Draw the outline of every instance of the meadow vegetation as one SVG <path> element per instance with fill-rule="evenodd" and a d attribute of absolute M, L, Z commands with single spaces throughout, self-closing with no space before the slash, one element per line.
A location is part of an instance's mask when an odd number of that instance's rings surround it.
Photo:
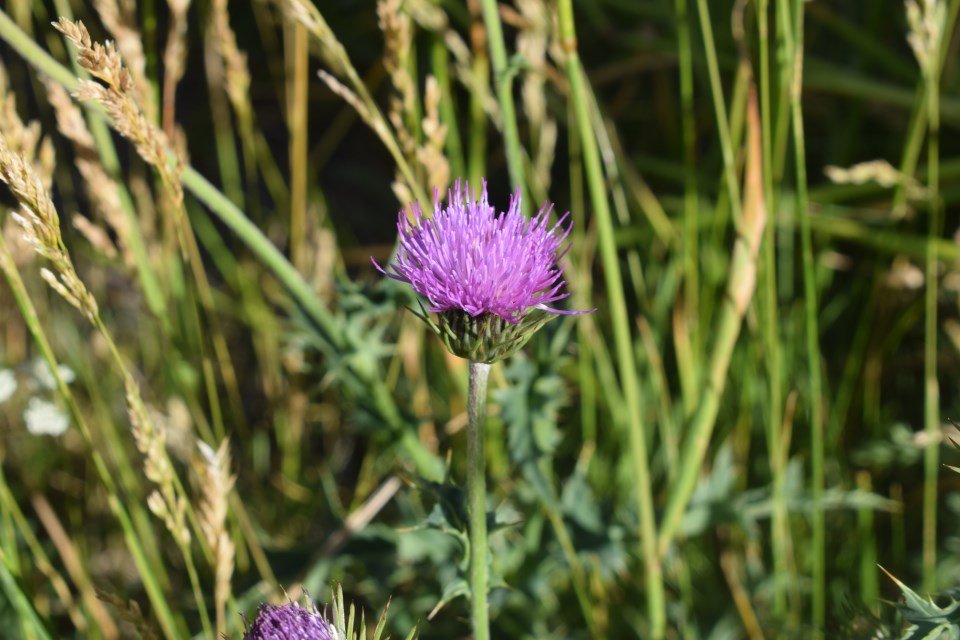
<path fill-rule="evenodd" d="M 552 222 L 571 212 L 562 307 L 596 312 L 552 317 L 523 348 L 490 369 L 486 438 L 490 638 L 585 638 L 960 638 L 960 503 L 957 417 L 960 409 L 960 143 L 959 0 L 830 3 L 819 0 L 314 0 L 93 0 L 9 0 L 0 7 L 0 626 L 3 638 L 241 638 L 260 604 L 313 600 L 343 638 L 471 638 L 470 514 L 467 502 L 468 362 L 451 355 L 419 316 L 432 317 L 411 289 L 377 271 L 397 257 L 398 213 L 417 200 L 427 210 L 462 178 L 504 212 L 517 189 L 526 216 L 553 202 Z"/>

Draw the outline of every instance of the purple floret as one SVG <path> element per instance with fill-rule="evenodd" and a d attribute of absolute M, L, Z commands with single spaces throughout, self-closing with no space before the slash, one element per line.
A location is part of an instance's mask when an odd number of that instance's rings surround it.
<path fill-rule="evenodd" d="M 243 636 L 244 640 L 338 640 L 338 635 L 332 623 L 313 606 L 308 609 L 295 602 L 291 602 L 283 605 L 261 605 L 256 619 Z"/>
<path fill-rule="evenodd" d="M 558 310 L 547 305 L 565 298 L 562 261 L 568 249 L 562 246 L 570 231 L 569 213 L 562 216 L 554 226 L 548 228 L 548 219 L 553 205 L 546 202 L 537 215 L 528 220 L 520 211 L 520 189 L 512 196 L 508 210 L 499 216 L 488 201 L 485 181 L 479 201 L 474 201 L 468 184 L 456 182 L 443 208 L 436 192 L 433 216 L 428 218 L 424 216 L 419 203 L 412 203 L 413 221 L 404 210 L 399 213 L 398 226 L 400 245 L 396 261 L 390 265 L 394 273 L 388 273 L 375 264 L 385 275 L 408 284 L 429 301 L 431 311 L 437 313 L 461 309 L 473 317 L 491 313 L 517 325 L 530 307 L 562 315 L 586 312 Z"/>

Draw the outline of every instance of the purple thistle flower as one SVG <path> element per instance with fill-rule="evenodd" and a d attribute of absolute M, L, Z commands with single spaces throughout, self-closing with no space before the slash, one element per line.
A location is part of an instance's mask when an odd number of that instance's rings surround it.
<path fill-rule="evenodd" d="M 560 310 L 548 305 L 565 298 L 562 261 L 568 249 L 563 245 L 570 232 L 569 213 L 563 215 L 553 227 L 547 226 L 553 204 L 545 203 L 537 215 L 529 219 L 520 212 L 520 189 L 512 196 L 508 210 L 498 215 L 488 201 L 485 181 L 479 201 L 473 200 L 469 185 L 458 180 L 448 195 L 446 206 L 442 207 L 437 192 L 432 217 L 425 217 L 418 202 L 411 205 L 413 220 L 402 209 L 397 225 L 401 244 L 391 273 L 374 264 L 384 275 L 408 284 L 430 302 L 429 311 L 440 314 L 439 326 L 423 315 L 454 354 L 476 361 L 493 362 L 509 355 L 523 344 L 536 329 L 556 314 L 570 315 L 591 312 Z M 531 309 L 543 312 L 530 314 Z"/>
<path fill-rule="evenodd" d="M 243 640 L 339 640 L 339 636 L 334 625 L 311 603 L 311 608 L 305 608 L 295 601 L 282 605 L 260 605 L 256 619 L 243 636 Z"/>
<path fill-rule="evenodd" d="M 516 325 L 530 307 L 561 314 L 582 313 L 549 308 L 548 304 L 567 297 L 569 293 L 561 293 L 563 265 L 558 265 L 568 249 L 560 249 L 570 230 L 567 213 L 551 229 L 547 227 L 552 205 L 546 203 L 535 217 L 528 219 L 520 213 L 520 190 L 512 196 L 508 211 L 498 216 L 488 201 L 485 181 L 479 201 L 472 201 L 469 185 L 458 181 L 448 195 L 447 207 L 442 208 L 436 191 L 433 217 L 425 218 L 418 202 L 412 204 L 413 222 L 403 210 L 399 215 L 400 250 L 393 266 L 394 274 L 380 270 L 390 277 L 406 283 L 430 301 L 432 313 L 460 309 L 476 317 L 490 312 Z"/>

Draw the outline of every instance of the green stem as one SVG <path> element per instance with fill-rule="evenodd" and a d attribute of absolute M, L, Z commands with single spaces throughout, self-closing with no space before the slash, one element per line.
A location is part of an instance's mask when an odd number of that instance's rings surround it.
<path fill-rule="evenodd" d="M 786 590 L 789 583 L 787 556 L 789 528 L 784 490 L 785 480 L 782 445 L 782 429 L 781 408 L 783 404 L 780 368 L 780 351 L 775 252 L 775 224 L 767 224 L 762 249 L 763 272 L 762 289 L 764 302 L 762 331 L 765 345 L 769 383 L 768 444 L 773 490 L 773 514 L 771 523 L 774 575 L 774 612 L 780 616 L 787 613 Z M 768 211 L 777 211 L 773 183 L 773 146 L 771 122 L 771 80 L 769 54 L 768 0 L 760 0 L 757 10 L 758 14 L 760 76 L 760 102 L 764 195 Z"/>
<path fill-rule="evenodd" d="M 309 109 L 308 105 L 309 61 L 308 36 L 306 28 L 299 24 L 293 24 L 286 33 L 290 38 L 289 55 L 292 59 L 292 83 L 287 106 L 288 129 L 290 133 L 289 158 L 290 168 L 290 262 L 298 268 L 304 265 L 307 228 L 308 186 L 307 174 L 308 134 L 308 123 Z"/>
<path fill-rule="evenodd" d="M 928 139 L 928 209 L 930 218 L 926 257 L 925 289 L 924 400 L 925 431 L 928 436 L 928 442 L 924 454 L 925 472 L 923 522 L 923 583 L 925 591 L 933 593 L 936 586 L 937 500 L 939 466 L 940 396 L 937 372 L 938 284 L 937 263 L 938 259 L 937 242 L 942 234 L 943 220 L 939 200 L 939 73 L 937 62 L 939 58 L 939 47 L 936 47 L 924 71 L 927 93 Z"/>
<path fill-rule="evenodd" d="M 300 7 L 310 15 L 295 18 L 298 22 L 307 28 L 320 45 L 320 54 L 336 75 L 345 80 L 349 88 L 354 92 L 366 108 L 368 117 L 365 119 L 393 157 L 399 171 L 413 192 L 415 199 L 421 202 L 431 202 L 402 151 L 391 126 L 353 65 L 342 44 L 337 40 L 322 14 L 312 3 L 303 3 Z"/>
<path fill-rule="evenodd" d="M 643 558 L 648 612 L 650 619 L 650 637 L 656 639 L 663 638 L 666 628 L 666 609 L 662 567 L 656 546 L 657 536 L 648 457 L 639 394 L 640 385 L 637 378 L 629 322 L 616 246 L 615 232 L 599 155 L 588 108 L 581 64 L 577 51 L 575 25 L 571 0 L 560 0 L 558 8 L 562 42 L 567 54 L 567 69 L 570 91 L 582 144 L 586 174 L 599 235 L 599 242 L 623 392 L 627 405 L 631 454 L 637 489 L 637 505 L 640 523 L 641 554 Z"/>
<path fill-rule="evenodd" d="M 197 605 L 202 627 L 205 635 L 209 638 L 215 638 L 201 587 L 199 578 L 189 545 L 178 542 L 178 546 L 184 559 L 195 601 Z"/>
<path fill-rule="evenodd" d="M 125 185 L 117 179 L 117 192 L 128 230 L 125 240 L 134 258 L 138 275 L 147 305 L 163 326 L 165 330 L 169 329 L 168 313 L 160 284 L 150 262 L 133 201 Z M 9 18 L 4 12 L 0 9 L 0 37 L 22 56 L 42 72 L 71 92 L 75 91 L 79 84 L 78 78 L 61 65 L 42 49 Z M 89 127 L 94 139 L 103 167 L 110 176 L 116 179 L 120 172 L 120 163 L 107 126 L 100 118 L 88 117 Z M 57 3 L 60 14 L 71 17 L 62 10 L 69 9 L 69 4 Z M 86 109 L 89 115 L 91 109 Z"/>
<path fill-rule="evenodd" d="M 757 247 L 745 237 L 741 236 L 737 241 L 734 248 L 726 294 L 723 299 L 709 364 L 708 375 L 701 399 L 690 425 L 681 457 L 677 479 L 672 488 L 662 520 L 658 544 L 658 551 L 661 556 L 665 555 L 673 541 L 696 485 L 708 447 L 719 409 L 720 402 L 728 376 L 730 361 L 739 333 L 744 315 L 753 293 L 752 281 L 755 276 Z"/>
<path fill-rule="evenodd" d="M 721 82 L 707 0 L 697 0 L 698 10 L 707 61 L 712 97 L 721 145 L 725 179 L 735 226 L 739 228 L 742 216 L 740 189 L 737 179 L 735 159 L 729 124 Z"/>
<path fill-rule="evenodd" d="M 874 532 L 874 513 L 872 509 L 866 508 L 859 508 L 857 513 L 859 536 L 862 546 L 860 569 L 860 585 L 861 601 L 868 606 L 873 615 L 879 615 L 880 604 L 877 568 L 877 537 Z M 869 472 L 864 470 L 856 474 L 857 487 L 864 492 L 872 492 L 871 479 Z"/>
<path fill-rule="evenodd" d="M 180 176 L 184 187 L 203 203 L 240 238 L 255 255 L 284 285 L 294 300 L 325 335 L 326 339 L 340 351 L 347 345 L 347 340 L 342 327 L 334 318 L 330 311 L 315 294 L 312 288 L 293 266 L 262 232 L 236 206 L 194 169 L 188 165 Z M 0 38 L 8 42 L 31 64 L 69 90 L 75 89 L 78 82 L 76 77 L 31 41 L 4 13 L 0 10 Z M 373 370 L 353 372 L 371 391 L 377 411 L 391 427 L 398 429 L 406 427 L 384 383 Z M 415 438 L 404 434 L 401 443 L 417 464 L 418 472 L 432 478 L 442 477 L 442 463 Z"/>
<path fill-rule="evenodd" d="M 29 332 L 40 353 L 53 375 L 59 392 L 90 451 L 91 460 L 107 494 L 108 506 L 121 525 L 126 542 L 164 635 L 170 639 L 178 637 L 177 627 L 162 589 L 141 546 L 140 539 L 119 496 L 111 471 L 95 445 L 92 433 L 70 389 L 59 374 L 55 355 L 40 325 L 39 318 L 20 275 L 14 264 L 5 241 L 0 236 L 0 265 Z"/>
<path fill-rule="evenodd" d="M 445 149 L 450 165 L 451 175 L 461 177 L 465 175 L 465 167 L 462 144 L 454 99 L 454 93 L 450 73 L 449 52 L 443 40 L 443 35 L 438 33 L 431 36 L 431 51 L 432 69 L 443 97 L 439 106 L 441 120 L 446 127 Z"/>
<path fill-rule="evenodd" d="M 810 391 L 810 419 L 812 459 L 811 480 L 811 496 L 814 506 L 812 514 L 812 625 L 815 630 L 822 630 L 825 622 L 825 528 L 824 511 L 820 505 L 824 490 L 824 430 L 820 349 L 815 267 L 813 255 L 811 226 L 808 208 L 805 144 L 802 104 L 804 17 L 802 2 L 794 3 L 793 25 L 789 24 L 791 12 L 787 0 L 780 0 L 780 11 L 788 54 L 787 59 L 793 63 L 790 94 L 795 158 L 797 210 L 800 226 L 804 295 L 806 345 Z"/>
<path fill-rule="evenodd" d="M 506 48 L 496 0 L 481 0 L 483 18 L 486 26 L 495 86 L 502 114 L 504 139 L 508 168 L 512 185 L 520 188 L 522 196 L 521 208 L 522 214 L 527 215 L 530 209 L 529 193 L 524 178 L 524 169 L 522 151 L 512 90 L 512 74 L 508 68 Z"/>
<path fill-rule="evenodd" d="M 263 264 L 269 268 L 308 315 L 324 332 L 327 339 L 336 347 L 343 347 L 343 336 L 331 313 L 316 296 L 312 288 L 268 238 L 231 202 L 192 167 L 187 167 L 181 176 L 184 186 L 213 213 L 235 233 Z"/>
<path fill-rule="evenodd" d="M 469 563 L 469 580 L 471 592 L 471 616 L 474 640 L 490 640 L 487 601 L 488 579 L 486 490 L 484 444 L 485 433 L 487 384 L 490 370 L 490 364 L 470 361 L 469 368 L 467 446 L 467 492 L 470 548 Z"/>
<path fill-rule="evenodd" d="M 686 316 L 692 345 L 694 370 L 698 369 L 701 350 L 699 323 L 699 259 L 697 218 L 698 212 L 697 178 L 695 162 L 696 156 L 696 123 L 694 110 L 693 62 L 687 0 L 675 0 L 679 59 L 683 149 L 683 157 L 685 170 L 684 191 L 684 312 Z M 694 376 L 681 376 L 681 381 L 692 387 L 691 380 Z M 693 397 L 692 390 L 686 390 L 685 397 Z"/>
<path fill-rule="evenodd" d="M 6 600 L 16 612 L 25 631 L 29 630 L 37 640 L 52 640 L 36 610 L 28 597 L 24 592 L 6 564 L 7 554 L 0 548 L 0 589 L 6 595 Z"/>
<path fill-rule="evenodd" d="M 471 184 L 478 188 L 486 171 L 487 143 L 487 116 L 483 102 L 484 93 L 477 89 L 470 91 L 469 110 L 470 123 L 469 128 L 467 167 L 467 175 Z M 473 75 L 478 84 L 489 75 L 489 61 L 485 48 L 479 43 L 474 43 L 474 51 L 472 69 Z M 475 29 L 481 29 L 479 20 Z"/>

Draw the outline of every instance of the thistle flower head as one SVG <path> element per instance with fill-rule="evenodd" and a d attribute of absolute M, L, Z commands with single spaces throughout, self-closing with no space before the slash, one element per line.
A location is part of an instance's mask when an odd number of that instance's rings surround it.
<path fill-rule="evenodd" d="M 570 231 L 568 212 L 554 226 L 548 226 L 552 205 L 546 202 L 537 215 L 528 219 L 520 211 L 520 190 L 512 196 L 508 210 L 498 215 L 488 201 L 485 181 L 479 200 L 474 200 L 468 184 L 457 181 L 443 207 L 436 193 L 433 216 L 425 217 L 418 202 L 411 205 L 412 218 L 401 210 L 398 221 L 399 249 L 390 274 L 375 264 L 386 276 L 406 283 L 429 301 L 429 311 L 439 314 L 439 324 L 422 315 L 455 355 L 482 362 L 493 362 L 507 356 L 525 343 L 536 329 L 556 314 L 576 314 L 590 311 L 562 311 L 549 305 L 568 296 L 563 290 L 563 259 L 567 250 L 563 245 Z"/>
<path fill-rule="evenodd" d="M 244 640 L 341 640 L 335 626 L 312 604 L 308 609 L 295 601 L 282 605 L 260 605 L 257 617 L 244 634 Z"/>

